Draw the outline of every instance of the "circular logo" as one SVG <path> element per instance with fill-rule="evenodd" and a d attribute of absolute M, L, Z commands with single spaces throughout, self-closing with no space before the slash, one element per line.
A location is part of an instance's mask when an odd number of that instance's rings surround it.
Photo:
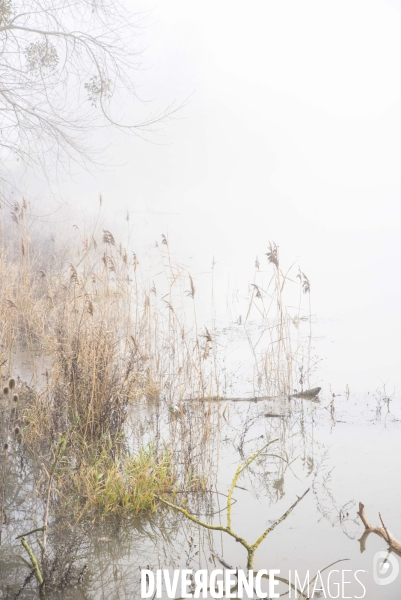
<path fill-rule="evenodd" d="M 399 574 L 400 566 L 395 556 L 386 551 L 380 551 L 375 554 L 373 560 L 373 577 L 376 584 L 381 585 L 388 585 L 395 581 Z"/>

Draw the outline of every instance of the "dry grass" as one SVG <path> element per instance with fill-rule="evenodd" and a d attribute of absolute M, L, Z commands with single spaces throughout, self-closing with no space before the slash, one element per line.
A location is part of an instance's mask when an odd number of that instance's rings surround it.
<path fill-rule="evenodd" d="M 228 350 L 214 320 L 200 319 L 196 309 L 197 284 L 186 267 L 173 260 L 167 238 L 162 236 L 154 271 L 141 272 L 137 256 L 116 240 L 112 232 L 102 228 L 100 215 L 92 232 L 76 231 L 76 243 L 61 247 L 51 241 L 43 246 L 31 223 L 28 204 L 24 202 L 16 205 L 12 215 L 1 218 L 0 280 L 0 376 L 7 377 L 18 369 L 21 352 L 29 362 L 29 386 L 20 383 L 20 401 L 9 427 L 21 427 L 24 441 L 33 451 L 51 464 L 52 448 L 62 434 L 68 441 L 62 472 L 58 477 L 60 499 L 78 498 L 74 510 L 80 514 L 120 514 L 155 508 L 152 494 L 173 488 L 173 480 L 180 488 L 207 489 L 212 484 L 216 462 L 215 444 L 220 432 L 221 411 L 212 409 L 213 399 L 227 396 L 227 372 L 223 367 Z M 299 323 L 305 312 L 301 305 L 302 291 L 309 295 L 310 282 L 302 272 L 298 287 L 281 268 L 278 245 L 270 244 L 267 260 L 268 271 L 261 273 L 259 260 L 244 317 L 238 319 L 254 360 L 251 382 L 255 395 L 287 395 L 294 387 L 294 378 L 308 374 L 307 353 L 300 352 L 301 342 L 285 297 L 288 287 L 301 290 L 296 316 Z M 119 445 L 127 426 L 134 447 L 124 453 Z M 260 321 L 255 338 L 250 331 L 252 319 Z M 145 406 L 146 416 L 133 417 L 138 406 Z M 172 416 L 167 410 L 172 404 L 176 407 Z"/>

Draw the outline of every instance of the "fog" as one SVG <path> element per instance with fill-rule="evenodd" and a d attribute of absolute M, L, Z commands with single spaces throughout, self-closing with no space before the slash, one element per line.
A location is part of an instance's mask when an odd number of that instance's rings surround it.
<path fill-rule="evenodd" d="M 138 79 L 138 94 L 151 103 L 140 106 L 140 111 L 156 111 L 172 104 L 183 107 L 144 139 L 108 133 L 110 162 L 116 166 L 91 174 L 76 171 L 72 180 L 60 183 L 60 194 L 74 220 L 97 209 L 99 191 L 103 194 L 107 220 L 118 223 L 130 211 L 134 246 L 139 255 L 146 254 L 163 232 L 178 258 L 187 262 L 199 286 L 216 259 L 216 275 L 230 295 L 247 296 L 256 255 L 264 268 L 269 240 L 277 242 L 284 263 L 298 262 L 310 279 L 316 353 L 322 358 L 318 380 L 340 393 L 348 383 L 352 391 L 373 391 L 387 381 L 390 392 L 399 381 L 401 318 L 400 260 L 401 196 L 401 0 L 278 1 L 235 3 L 225 1 L 194 3 L 177 0 L 143 0 L 130 4 L 142 20 L 136 43 L 143 51 Z M 46 221 L 71 228 L 63 210 Z M 37 183 L 35 194 L 40 198 L 41 188 Z"/>

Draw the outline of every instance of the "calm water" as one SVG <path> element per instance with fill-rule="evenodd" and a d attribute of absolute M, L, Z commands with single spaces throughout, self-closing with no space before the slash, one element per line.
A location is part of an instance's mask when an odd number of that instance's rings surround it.
<path fill-rule="evenodd" d="M 188 496 L 190 511 L 214 523 L 225 523 L 227 490 L 238 464 L 270 439 L 279 439 L 270 456 L 261 454 L 240 477 L 233 497 L 232 528 L 252 544 L 272 522 L 283 514 L 296 499 L 310 487 L 310 491 L 287 518 L 262 543 L 255 555 L 255 569 L 279 569 L 283 579 L 296 570 L 304 577 L 308 569 L 312 578 L 316 572 L 341 559 L 349 559 L 331 568 L 365 571 L 358 575 L 366 588 L 366 599 L 398 600 L 401 589 L 401 576 L 391 585 L 379 586 L 373 581 L 373 561 L 375 553 L 386 548 L 384 540 L 370 533 L 363 553 L 359 540 L 363 533 L 363 527 L 356 515 L 359 500 L 365 504 L 368 518 L 373 525 L 379 525 L 379 510 L 387 526 L 397 539 L 401 539 L 401 478 L 399 472 L 399 458 L 401 454 L 401 398 L 393 397 L 389 401 L 380 395 L 338 396 L 333 399 L 323 391 L 319 402 L 307 400 L 214 403 L 212 409 L 223 414 L 217 434 L 213 466 L 217 469 L 213 492 L 201 496 L 193 494 Z M 246 568 L 245 549 L 224 533 L 206 531 L 173 510 L 165 509 L 154 515 L 135 518 L 128 522 L 108 521 L 92 527 L 84 526 L 76 534 L 82 537 L 79 550 L 82 565 L 87 564 L 88 568 L 79 587 L 51 593 L 49 598 L 126 599 L 140 598 L 140 568 L 222 568 L 212 551 L 234 567 Z M 11 540 L 18 534 L 34 526 L 35 520 L 32 510 L 35 504 L 28 467 L 22 461 L 9 487 L 8 510 L 10 522 L 6 529 L 7 551 L 1 562 L 2 597 L 12 598 L 29 572 L 21 557 L 21 548 Z M 352 597 L 362 595 L 362 588 L 347 573 L 345 594 Z M 153 407 L 145 403 L 135 414 L 145 421 L 152 417 Z M 166 411 L 162 423 L 161 434 L 166 436 L 175 417 Z M 52 523 L 51 544 L 60 544 L 57 523 Z M 35 595 L 28 584 L 19 597 L 32 599 Z M 279 590 L 286 598 L 286 585 L 280 584 Z"/>

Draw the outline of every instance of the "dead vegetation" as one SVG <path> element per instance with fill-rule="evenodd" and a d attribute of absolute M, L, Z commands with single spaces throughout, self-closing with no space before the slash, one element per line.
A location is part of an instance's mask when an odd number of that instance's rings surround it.
<path fill-rule="evenodd" d="M 157 509 L 157 498 L 173 502 L 178 494 L 197 494 L 210 493 L 216 476 L 217 461 L 216 450 L 225 409 L 223 401 L 229 388 L 226 360 L 229 341 L 216 322 L 197 310 L 198 285 L 186 266 L 174 261 L 167 238 L 162 236 L 155 265 L 141 272 L 137 255 L 130 248 L 130 239 L 121 244 L 115 235 L 101 224 L 100 214 L 92 231 L 75 229 L 75 245 L 56 243 L 53 237 L 43 245 L 32 224 L 28 204 L 25 200 L 0 220 L 0 373 L 5 389 L 0 399 L 1 419 L 1 532 L 7 531 L 7 519 L 16 497 L 7 493 L 18 462 L 29 465 L 35 497 L 30 527 L 18 534 L 31 570 L 30 575 L 41 585 L 64 586 L 83 577 L 80 560 L 68 576 L 60 571 L 63 558 L 46 540 L 52 524 L 62 516 L 74 523 L 127 516 Z M 308 355 L 299 333 L 300 322 L 307 320 L 300 296 L 296 318 L 287 307 L 284 292 L 293 283 L 281 269 L 278 247 L 271 243 L 266 272 L 256 271 L 244 315 L 236 321 L 250 350 L 253 365 L 248 387 L 261 396 L 286 396 L 309 376 Z M 307 294 L 304 275 L 298 288 Z M 1 544 L 11 543 L 7 533 Z"/>
<path fill-rule="evenodd" d="M 392 536 L 389 532 L 384 522 L 380 513 L 379 512 L 379 517 L 383 527 L 377 526 L 372 526 L 368 520 L 365 511 L 365 507 L 360 501 L 358 514 L 365 528 L 364 534 L 360 540 L 361 547 L 361 551 L 365 550 L 366 539 L 370 533 L 375 533 L 383 538 L 388 544 L 391 550 L 393 550 L 401 556 L 401 543 Z"/>
<path fill-rule="evenodd" d="M 16 202 L 10 217 L 4 214 L 1 221 L 0 276 L 0 375 L 5 376 L 19 370 L 19 357 L 23 355 L 28 366 L 30 391 L 21 398 L 24 435 L 25 441 L 44 440 L 53 441 L 68 433 L 68 439 L 75 444 L 117 436 L 123 431 L 132 407 L 144 401 L 152 402 L 157 420 L 169 405 L 181 408 L 170 424 L 172 452 L 184 458 L 188 472 L 201 479 L 210 471 L 207 441 L 218 424 L 205 400 L 227 397 L 227 368 L 222 367 L 229 351 L 223 334 L 202 315 L 202 324 L 195 308 L 196 288 L 194 279 L 185 266 L 175 262 L 165 235 L 157 249 L 159 255 L 154 270 L 159 272 L 158 278 L 140 271 L 137 255 L 116 239 L 113 233 L 103 227 L 99 212 L 94 229 L 89 232 L 76 228 L 76 247 L 51 241 L 43 246 L 32 224 L 26 199 L 20 204 Z M 272 271 L 256 284 L 256 278 L 266 274 L 256 272 L 242 329 L 254 364 L 249 385 L 261 396 L 287 395 L 293 391 L 302 364 L 302 385 L 308 371 L 307 356 L 290 313 L 285 304 L 284 291 L 291 283 L 287 272 L 281 270 L 278 245 L 271 243 L 268 258 Z M 259 320 L 255 335 L 251 326 L 253 314 Z M 193 402 L 181 410 L 183 399 Z M 305 275 L 299 285 L 305 290 Z M 304 311 L 299 302 L 298 316 Z M 205 457 L 201 466 L 196 460 Z"/>

